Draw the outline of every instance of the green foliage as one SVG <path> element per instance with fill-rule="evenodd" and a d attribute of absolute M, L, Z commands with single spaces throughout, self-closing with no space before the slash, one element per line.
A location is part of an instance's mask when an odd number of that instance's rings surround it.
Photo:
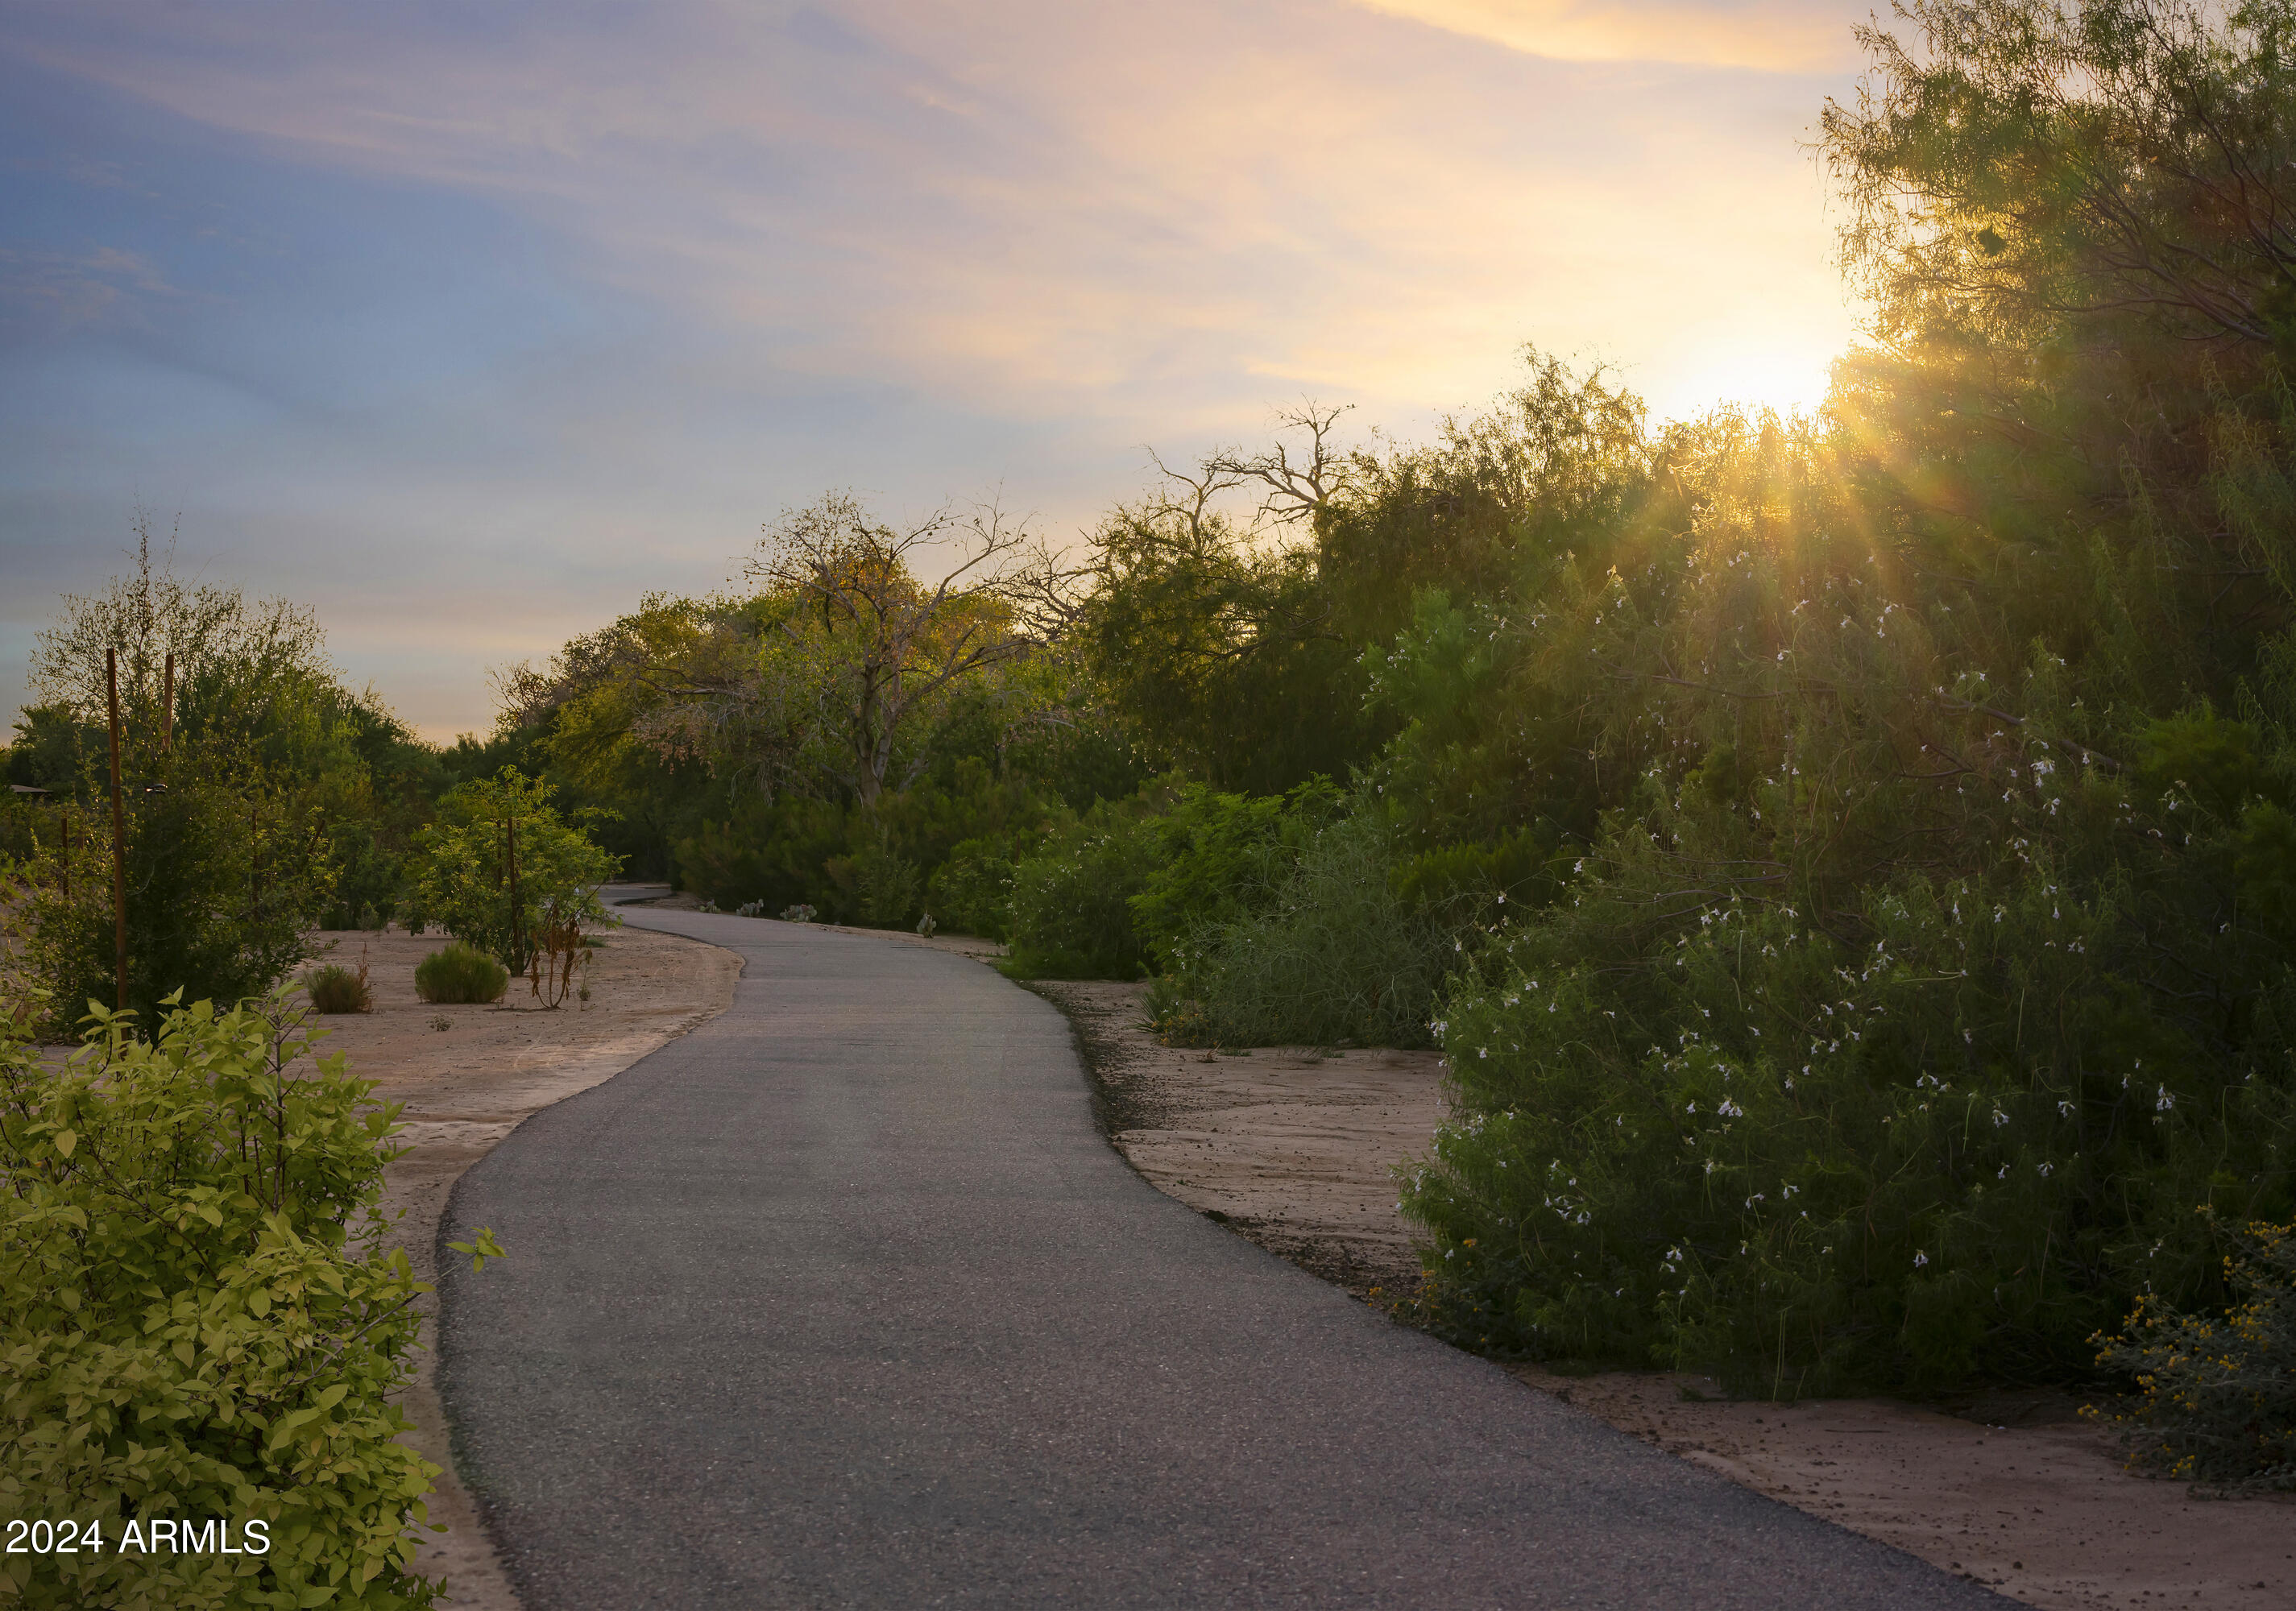
<path fill-rule="evenodd" d="M 1193 924 L 1167 952 L 1168 972 L 1152 994 L 1151 1008 L 1160 1033 L 1183 1044 L 1349 1043 L 1409 1046 L 1425 1043 L 1430 1005 L 1459 945 L 1451 925 L 1401 901 L 1391 887 L 1392 846 L 1389 826 L 1379 812 L 1362 804 L 1350 814 L 1314 826 L 1326 800 L 1310 798 L 1292 814 L 1306 836 L 1259 900 L 1232 902 L 1237 916 L 1214 915 Z"/>
<path fill-rule="evenodd" d="M 941 927 L 1000 942 L 1007 937 L 1015 865 L 1013 839 L 1002 837 L 968 838 L 953 846 L 947 860 L 932 873 L 926 894 L 927 909 L 938 913 Z"/>
<path fill-rule="evenodd" d="M 495 776 L 459 785 L 440 801 L 439 820 L 418 834 L 412 916 L 497 958 L 512 972 L 524 973 L 542 950 L 545 934 L 565 925 L 611 924 L 614 920 L 600 902 L 597 887 L 616 872 L 616 861 L 552 806 L 550 784 L 506 767 Z"/>
<path fill-rule="evenodd" d="M 373 998 L 366 964 L 363 960 L 356 970 L 339 964 L 325 964 L 310 974 L 306 985 L 312 1010 L 324 1016 L 372 1012 Z"/>
<path fill-rule="evenodd" d="M 70 709 L 57 705 L 24 707 L 14 722 L 12 741 L 5 751 L 4 782 L 10 785 L 46 789 L 56 803 L 73 796 L 84 781 L 86 758 L 102 750 L 104 740 L 102 730 L 76 718 Z"/>
<path fill-rule="evenodd" d="M 184 988 L 214 1000 L 236 1001 L 264 993 L 308 954 L 307 935 L 329 899 L 333 871 L 313 836 L 315 808 L 308 796 L 256 767 L 243 750 L 225 743 L 159 745 L 154 711 L 140 699 L 129 707 L 123 775 L 128 973 L 124 993 L 130 1008 L 149 1015 L 165 995 Z M 90 1000 L 112 1004 L 122 989 L 116 975 L 112 821 L 102 794 L 91 780 L 92 808 L 67 807 L 35 829 L 44 836 L 29 868 L 28 895 L 16 913 L 28 964 L 60 1019 L 68 1022 Z"/>
<path fill-rule="evenodd" d="M 172 990 L 227 1002 L 266 991 L 308 954 L 304 934 L 317 923 L 351 924 L 369 907 L 386 913 L 395 905 L 401 856 L 438 779 L 437 762 L 372 695 L 349 691 L 324 657 L 323 635 L 308 613 L 280 600 L 251 601 L 235 589 L 185 586 L 145 540 L 131 570 L 93 596 L 66 598 L 58 620 L 38 636 L 31 671 L 46 702 L 21 713 L 8 768 L 52 792 L 29 820 L 40 842 L 29 871 L 35 895 L 18 914 L 27 955 L 62 1029 L 88 999 L 119 1000 L 112 914 L 107 656 L 118 666 L 127 920 L 126 1001 L 148 1016 Z"/>
<path fill-rule="evenodd" d="M 1146 953 L 1159 967 L 1168 967 L 1210 928 L 1245 918 L 1274 902 L 1285 886 L 1304 846 L 1339 813 L 1343 797 L 1327 781 L 1318 778 L 1300 784 L 1284 797 L 1252 797 L 1220 792 L 1198 784 L 1183 785 L 1155 819 L 1155 863 L 1131 904 L 1134 922 Z"/>
<path fill-rule="evenodd" d="M 769 800 L 752 795 L 726 821 L 706 821 L 675 849 L 689 888 L 728 909 L 758 901 L 767 911 L 799 903 L 813 905 L 833 921 L 880 927 L 908 927 L 924 909 L 961 930 L 1001 937 L 1005 923 L 1005 889 L 1015 849 L 1036 841 L 1046 819 L 1059 811 L 1024 777 L 999 777 L 980 758 L 961 754 L 900 794 L 882 797 L 873 809 L 786 793 Z"/>
<path fill-rule="evenodd" d="M 483 1004 L 500 1001 L 506 990 L 510 974 L 504 965 L 487 953 L 458 941 L 426 956 L 416 967 L 414 979 L 419 997 L 433 1004 Z"/>
<path fill-rule="evenodd" d="M 850 855 L 832 857 L 824 863 L 824 873 L 844 898 L 841 903 L 862 926 L 882 928 L 908 928 L 921 911 L 923 879 L 918 865 L 893 848 L 889 837 L 882 832 L 856 847 Z"/>
<path fill-rule="evenodd" d="M 1398 883 L 1437 876 L 1444 847 L 1521 831 L 1550 856 L 1434 1015 L 1457 1085 L 1456 1115 L 1405 1191 L 1431 1236 L 1432 1320 L 1472 1344 L 1554 1357 L 1706 1368 L 1742 1390 L 1787 1394 L 2078 1377 L 2136 1293 L 2183 1309 L 2222 1299 L 2215 1242 L 2194 1211 L 2284 1222 L 2296 1192 L 2296 820 L 2288 539 L 2296 407 L 2248 315 L 2266 274 L 2238 208 L 2272 203 L 2276 176 L 2225 212 L 2192 205 L 2224 162 L 2284 176 L 2284 12 L 2088 5 L 2064 14 L 2013 3 L 1912 8 L 1927 55 L 1873 37 L 1882 83 L 1856 110 L 1828 112 L 1827 151 L 1854 193 L 1848 256 L 1872 274 L 1891 347 L 1844 363 L 1828 418 L 1803 428 L 1725 414 L 1662 432 L 1611 511 L 1561 546 L 1521 545 L 1514 577 L 1463 597 L 1426 593 L 1373 675 L 1404 727 L 1371 776 L 1423 852 Z M 2164 156 L 2169 132 L 2222 114 L 2210 139 Z"/>
<path fill-rule="evenodd" d="M 2112 1419 L 2121 1429 L 2133 1467 L 2226 1491 L 2296 1490 L 2296 1226 L 2251 1223 L 2226 1231 L 2225 1280 L 2235 1306 L 2215 1315 L 2186 1314 L 2143 1295 L 2118 1335 L 2105 1339 L 2097 1363 L 2136 1381 L 2137 1392 Z"/>
<path fill-rule="evenodd" d="M 428 1606 L 438 1591 L 414 1573 L 414 1537 L 434 1468 L 398 1438 L 409 1424 L 389 1399 L 411 1379 L 420 1292 L 403 1252 L 382 1252 L 377 1205 L 396 1109 L 375 1107 L 339 1057 L 317 1056 L 283 995 L 220 1014 L 205 1002 L 168 1015 L 155 1043 L 133 1035 L 127 1019 L 101 1015 L 82 1051 L 59 1066 L 0 1027 L 0 1211 L 5 1360 L 0 1378 L 0 1510 L 101 1524 L 105 1551 L 0 1558 L 9 1592 L 24 1606 L 143 1608 Z M 234 1556 L 120 1554 L 124 1524 L 157 1517 L 228 1519 L 242 1540 L 249 1521 L 268 1524 L 268 1553 Z"/>
<path fill-rule="evenodd" d="M 1073 650 L 1089 667 L 1111 716 L 1163 762 L 1226 789 L 1278 792 L 1318 773 L 1338 773 L 1375 742 L 1361 707 L 1359 671 L 1350 647 L 1329 628 L 1332 605 L 1319 584 L 1315 552 L 1302 544 L 1267 541 L 1189 498 L 1159 498 L 1111 514 L 1095 536 L 1092 585 L 1073 631 Z"/>
<path fill-rule="evenodd" d="M 1146 960 L 1131 905 L 1156 863 L 1156 830 L 1146 799 L 1098 803 L 1082 817 L 1054 830 L 1035 854 L 1019 862 L 1013 873 L 1008 970 L 1019 977 L 1127 979 L 1139 977 Z"/>

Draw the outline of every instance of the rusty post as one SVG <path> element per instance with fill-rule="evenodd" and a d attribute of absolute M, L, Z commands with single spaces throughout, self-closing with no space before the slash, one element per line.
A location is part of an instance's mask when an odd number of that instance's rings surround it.
<path fill-rule="evenodd" d="M 112 826 L 113 895 L 115 927 L 116 1008 L 124 1011 L 127 1004 L 127 929 L 124 849 L 125 829 L 122 786 L 121 732 L 117 683 L 117 650 L 107 649 L 107 686 Z"/>

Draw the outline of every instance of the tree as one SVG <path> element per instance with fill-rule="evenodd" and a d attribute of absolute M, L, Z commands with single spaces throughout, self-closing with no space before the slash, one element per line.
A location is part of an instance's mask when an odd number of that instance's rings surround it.
<path fill-rule="evenodd" d="M 280 598 L 250 601 L 242 590 L 207 584 L 188 587 L 174 572 L 172 540 L 155 561 L 148 517 L 139 512 L 132 525 L 136 542 L 134 568 L 95 595 L 65 595 L 58 623 L 37 634 L 30 668 L 30 684 L 44 702 L 93 727 L 103 724 L 107 696 L 107 652 L 116 655 L 123 705 L 156 712 L 170 661 L 178 691 L 206 683 L 218 698 L 227 693 L 259 703 L 281 690 L 335 680 L 334 668 L 325 657 L 324 633 L 311 611 Z"/>
<path fill-rule="evenodd" d="M 47 702 L 28 712 L 19 731 L 37 738 L 45 765 L 70 753 L 74 777 L 55 800 L 59 824 L 29 865 L 28 893 L 11 916 L 53 1013 L 69 1025 L 89 1002 L 127 1004 L 150 1018 L 176 990 L 229 1003 L 265 992 L 309 953 L 308 935 L 331 896 L 335 873 L 326 811 L 360 766 L 340 726 L 342 695 L 309 612 L 279 600 L 251 603 L 235 589 L 184 586 L 163 554 L 156 561 L 141 517 L 135 568 L 98 594 L 67 596 L 59 622 L 37 638 L 33 683 Z M 119 977 L 112 892 L 114 859 L 107 734 L 115 666 L 119 716 L 127 975 Z"/>
<path fill-rule="evenodd" d="M 2024 328 L 2063 314 L 2137 314 L 2181 339 L 2266 347 L 2296 338 L 2296 9 L 2285 0 L 2255 0 L 2224 11 L 2186 0 L 2087 0 L 2069 7 L 2044 0 L 1897 0 L 1896 14 L 1919 30 L 1918 51 L 1876 26 L 1857 30 L 1876 65 L 1850 107 L 1829 101 L 1821 119 L 1821 151 L 1850 208 L 1842 258 L 1894 320 L 1941 303 L 1997 329 Z"/>
<path fill-rule="evenodd" d="M 873 808 L 887 789 L 906 787 L 921 763 L 912 740 L 919 718 L 963 682 L 1028 654 L 1037 641 L 1023 628 L 1016 606 L 1027 589 L 1017 561 L 1029 544 L 1025 532 L 1007 526 L 993 506 L 960 523 L 945 510 L 904 529 L 877 521 L 850 495 L 833 495 L 770 526 L 746 574 L 763 583 L 775 604 L 767 646 L 760 646 L 754 697 L 827 746 L 839 780 L 865 808 Z M 931 586 L 918 580 L 912 564 L 924 550 L 954 541 L 958 561 Z"/>
<path fill-rule="evenodd" d="M 552 806 L 550 785 L 506 766 L 494 778 L 472 781 L 451 791 L 439 804 L 439 820 L 419 833 L 414 881 L 414 920 L 437 927 L 500 960 L 514 974 L 532 974 L 537 994 L 543 994 L 545 959 L 559 971 L 578 946 L 581 927 L 614 922 L 599 900 L 598 887 L 614 875 L 619 863 Z"/>

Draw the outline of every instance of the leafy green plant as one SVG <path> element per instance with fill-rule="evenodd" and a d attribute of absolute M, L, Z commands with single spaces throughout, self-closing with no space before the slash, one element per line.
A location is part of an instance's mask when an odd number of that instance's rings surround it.
<path fill-rule="evenodd" d="M 456 941 L 424 958 L 416 967 L 414 979 L 417 994 L 424 1001 L 438 1005 L 488 1003 L 499 1001 L 507 988 L 510 973 L 498 961 L 475 947 Z"/>
<path fill-rule="evenodd" d="M 1006 938 L 1011 915 L 1010 903 L 1014 872 L 1013 843 L 1009 837 L 968 838 L 956 844 L 929 881 L 928 895 L 946 925 L 957 931 L 997 940 Z"/>
<path fill-rule="evenodd" d="M 356 970 L 339 964 L 325 964 L 313 972 L 306 982 L 312 1010 L 325 1016 L 372 1012 L 373 996 L 366 960 L 362 958 Z"/>
<path fill-rule="evenodd" d="M 205 1002 L 168 1014 L 154 1041 L 135 1035 L 130 1018 L 99 1012 L 80 1051 L 59 1065 L 0 1024 L 0 1321 L 6 1341 L 0 1386 L 0 1511 L 100 1527 L 104 1550 L 0 1557 L 0 1577 L 15 1603 L 41 1608 L 101 1605 L 144 1611 L 320 1605 L 391 1610 L 432 1604 L 438 1588 L 414 1572 L 415 1540 L 434 1468 L 400 1439 L 409 1424 L 390 1398 L 411 1379 L 421 1292 L 403 1251 L 384 1252 L 378 1204 L 396 1114 L 305 1033 L 287 993 L 220 1013 Z M 150 1556 L 118 1549 L 126 1524 L 158 1517 L 227 1519 L 243 1541 L 262 1523 L 269 1546 L 262 1553 Z"/>
<path fill-rule="evenodd" d="M 849 855 L 830 858 L 824 870 L 842 894 L 860 925 L 885 928 L 906 927 L 914 920 L 923 888 L 923 877 L 916 863 L 896 851 L 882 832 L 867 838 Z"/>
<path fill-rule="evenodd" d="M 1050 834 L 1037 854 L 1018 863 L 1013 872 L 1007 969 L 1019 977 L 1133 978 L 1140 976 L 1145 960 L 1130 905 L 1155 864 L 1155 839 L 1144 801 L 1099 803 L 1081 819 Z"/>
<path fill-rule="evenodd" d="M 1167 971 L 1152 991 L 1150 1009 L 1160 1033 L 1175 1043 L 1242 1046 L 1276 1043 L 1417 1045 L 1425 1043 L 1430 1007 L 1456 951 L 1451 926 L 1402 901 L 1390 887 L 1391 838 L 1377 810 L 1363 804 L 1357 811 L 1315 830 L 1258 910 L 1232 919 L 1199 924 L 1167 950 Z"/>
<path fill-rule="evenodd" d="M 545 949 L 546 936 L 585 926 L 616 922 L 599 900 L 598 887 L 616 871 L 617 861 L 551 806 L 551 785 L 505 766 L 497 774 L 458 786 L 441 800 L 439 820 L 418 835 L 414 920 L 432 925 L 498 959 L 512 972 L 525 974 Z"/>
<path fill-rule="evenodd" d="M 1313 779 L 1282 797 L 1227 794 L 1196 784 L 1180 786 L 1153 819 L 1154 862 L 1129 904 L 1144 950 L 1159 967 L 1168 966 L 1210 928 L 1258 913 L 1274 903 L 1291 876 L 1304 846 L 1339 813 L 1344 797 L 1327 780 Z"/>
<path fill-rule="evenodd" d="M 2296 1489 L 2296 1226 L 2253 1222 L 2226 1231 L 2233 1248 L 2224 1257 L 2224 1278 L 2234 1306 L 2214 1315 L 2181 1313 L 2170 1305 L 2143 1296 L 2117 1336 L 2099 1338 L 2098 1364 L 2135 1380 L 2137 1392 L 2110 1418 L 2120 1429 L 2134 1468 L 2230 1492 Z"/>

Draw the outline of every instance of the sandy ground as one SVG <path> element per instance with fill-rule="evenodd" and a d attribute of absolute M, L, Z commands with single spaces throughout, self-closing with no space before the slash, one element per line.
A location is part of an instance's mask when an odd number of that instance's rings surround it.
<path fill-rule="evenodd" d="M 1660 1372 L 1565 1377 L 1525 1366 L 1516 1375 L 1618 1427 L 1773 1497 L 2052 1611 L 2185 1605 L 2234 1611 L 2296 1607 L 2296 1501 L 2193 1499 L 2179 1486 L 2125 1473 L 2104 1432 L 2074 1417 L 2071 1401 L 2046 1394 L 1998 1397 L 1930 1410 L 1887 1401 L 1726 1402 L 1714 1382 Z M 1416 1281 L 1410 1231 L 1395 1210 L 1394 1167 L 1424 1150 L 1442 1111 L 1441 1075 L 1436 1053 L 1272 1048 L 1218 1056 L 1159 1045 L 1144 1026 L 1145 985 L 1044 982 L 1032 986 L 1069 1012 L 1093 1071 L 1112 1141 L 1153 1185 L 1361 1296 Z"/>
<path fill-rule="evenodd" d="M 1041 981 L 1031 985 L 1070 1015 L 1092 1067 L 1110 1137 L 1120 1152 L 1160 1190 L 1360 1296 L 1415 1288 L 1419 1267 L 1387 1166 L 1423 1147 L 1442 1116 L 1440 1059 L 1437 1052 L 1273 1047 L 1219 1053 L 1161 1045 L 1143 1028 L 1145 984 Z"/>
<path fill-rule="evenodd" d="M 439 1007 L 420 1001 L 412 984 L 415 963 L 447 942 L 439 936 L 323 934 L 328 961 L 368 965 L 375 1010 L 317 1019 L 332 1031 L 321 1050 L 347 1052 L 355 1075 L 379 1082 L 378 1097 L 402 1102 L 405 1153 L 387 1170 L 383 1208 L 421 1280 L 432 1279 L 438 1221 L 455 1180 L 529 1114 L 600 1083 L 729 1006 L 742 962 L 734 953 L 686 939 L 634 929 L 606 930 L 588 973 L 592 1001 L 542 1010 L 518 980 L 500 1005 Z M 400 1402 L 417 1428 L 406 1439 L 442 1469 L 427 1510 L 447 1532 L 425 1535 L 419 1570 L 447 1581 L 445 1604 L 459 1611 L 517 1611 L 518 1603 L 470 1496 L 458 1480 L 431 1368 L 428 1313 L 418 1375 Z"/>

